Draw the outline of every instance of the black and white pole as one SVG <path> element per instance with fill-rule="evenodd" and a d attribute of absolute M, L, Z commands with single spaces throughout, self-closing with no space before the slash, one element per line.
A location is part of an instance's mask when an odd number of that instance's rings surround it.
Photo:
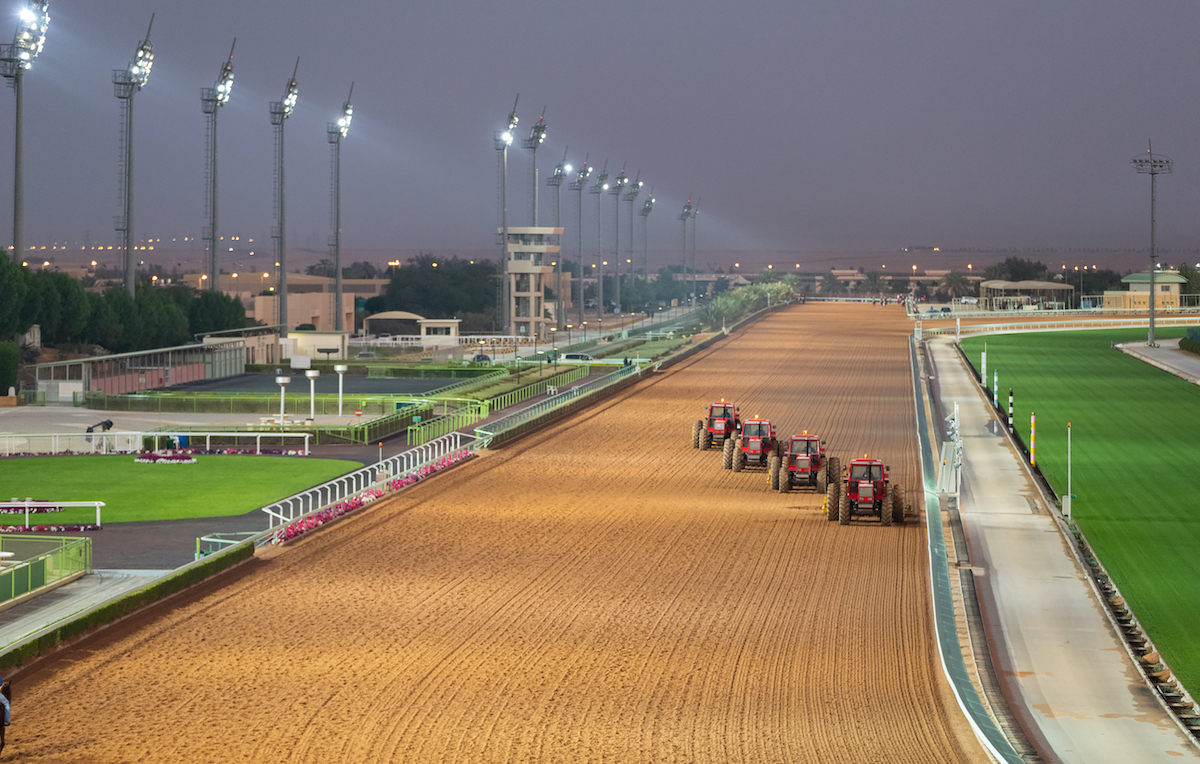
<path fill-rule="evenodd" d="M 1008 427 L 1010 434 L 1013 430 L 1014 404 L 1014 398 L 1013 389 L 1010 387 L 1008 402 Z"/>

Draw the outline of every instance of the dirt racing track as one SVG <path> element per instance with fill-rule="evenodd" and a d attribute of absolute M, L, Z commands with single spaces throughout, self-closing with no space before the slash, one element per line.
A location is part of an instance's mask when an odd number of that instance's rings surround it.
<path fill-rule="evenodd" d="M 317 762 L 986 762 L 944 682 L 934 646 L 923 530 L 915 520 L 891 529 L 860 520 L 845 528 L 824 519 L 821 497 L 803 488 L 784 495 L 768 490 L 766 471 L 721 471 L 719 452 L 691 449 L 691 425 L 708 401 L 727 395 L 748 414 L 779 419 L 783 435 L 806 428 L 825 437 L 832 456 L 866 453 L 883 458 L 914 499 L 920 496 L 907 335 L 912 327 L 898 307 L 833 304 L 792 307 L 571 418 L 422 483 L 391 500 L 65 651 L 18 682 L 6 761 L 55 762 L 187 761 Z"/>

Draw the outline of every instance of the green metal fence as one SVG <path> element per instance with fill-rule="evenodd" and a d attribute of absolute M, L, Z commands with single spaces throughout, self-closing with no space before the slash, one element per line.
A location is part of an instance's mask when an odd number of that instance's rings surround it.
<path fill-rule="evenodd" d="M 585 377 L 591 373 L 590 367 L 586 365 L 578 365 L 568 370 L 530 385 L 525 386 L 486 400 L 489 411 L 497 411 L 511 406 L 533 397 L 546 393 L 548 387 L 558 387 L 566 385 Z"/>
<path fill-rule="evenodd" d="M 392 435 L 407 428 L 415 418 L 428 416 L 433 410 L 433 402 L 421 400 L 404 401 L 404 408 L 371 419 L 360 424 L 344 425 L 288 424 L 282 433 L 290 437 L 307 433 L 313 435 L 312 445 L 322 445 L 346 443 L 367 444 Z M 214 445 L 242 445 L 246 443 L 295 448 L 296 441 L 292 438 L 288 446 L 283 445 L 278 424 L 250 424 L 243 425 L 221 425 L 169 426 L 158 427 L 155 431 L 173 434 L 186 434 L 191 432 L 216 433 L 230 433 L 225 440 L 213 433 L 204 443 Z"/>
<path fill-rule="evenodd" d="M 46 406 L 46 395 L 45 391 L 28 389 L 22 390 L 18 393 L 19 405 L 25 405 Z"/>
<path fill-rule="evenodd" d="M 510 375 L 507 370 L 501 369 L 448 385 L 425 393 L 429 397 L 443 397 L 452 392 L 460 392 L 468 388 L 479 386 L 487 386 Z"/>
<path fill-rule="evenodd" d="M 11 556 L 5 554 L 0 559 L 7 561 L 0 569 L 0 604 L 89 570 L 91 565 L 91 538 L 83 538 L 5 535 L 0 536 L 0 552 L 12 552 Z"/>
<path fill-rule="evenodd" d="M 486 403 L 479 402 L 468 404 L 453 413 L 441 416 L 409 426 L 407 432 L 408 445 L 413 446 L 420 445 L 459 429 L 472 425 L 486 417 L 488 409 Z"/>
<path fill-rule="evenodd" d="M 87 408 L 112 411 L 147 412 L 254 414 L 278 414 L 280 409 L 280 396 L 276 394 L 157 393 L 147 394 L 109 395 L 98 392 L 84 393 Z M 396 406 L 411 403 L 413 396 L 343 396 L 343 411 L 353 413 L 357 408 L 370 415 L 389 414 L 396 410 Z M 308 415 L 310 407 L 310 396 L 306 394 L 285 395 L 284 412 L 293 415 Z M 338 397 L 335 393 L 315 396 L 316 414 L 333 415 L 338 414 Z"/>

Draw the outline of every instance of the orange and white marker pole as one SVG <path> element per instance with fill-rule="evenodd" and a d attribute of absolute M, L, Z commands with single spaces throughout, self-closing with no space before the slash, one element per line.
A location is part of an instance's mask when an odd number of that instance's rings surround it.
<path fill-rule="evenodd" d="M 1030 445 L 1029 449 L 1030 455 L 1030 465 L 1036 467 L 1036 439 L 1036 414 L 1031 411 L 1031 426 Z"/>

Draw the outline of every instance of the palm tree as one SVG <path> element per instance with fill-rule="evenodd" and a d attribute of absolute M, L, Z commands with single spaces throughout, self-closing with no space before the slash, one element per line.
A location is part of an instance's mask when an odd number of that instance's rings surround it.
<path fill-rule="evenodd" d="M 828 273 L 824 274 L 818 288 L 819 293 L 825 295 L 846 293 L 847 289 L 846 284 L 837 278 L 831 269 Z"/>
<path fill-rule="evenodd" d="M 863 280 L 860 282 L 858 291 L 868 294 L 882 294 L 885 289 L 885 282 L 882 273 L 875 271 L 869 271 L 864 276 Z"/>
<path fill-rule="evenodd" d="M 966 274 L 956 271 L 950 271 L 942 277 L 941 286 L 952 298 L 959 298 L 965 296 L 972 291 L 972 286 L 968 280 Z"/>

